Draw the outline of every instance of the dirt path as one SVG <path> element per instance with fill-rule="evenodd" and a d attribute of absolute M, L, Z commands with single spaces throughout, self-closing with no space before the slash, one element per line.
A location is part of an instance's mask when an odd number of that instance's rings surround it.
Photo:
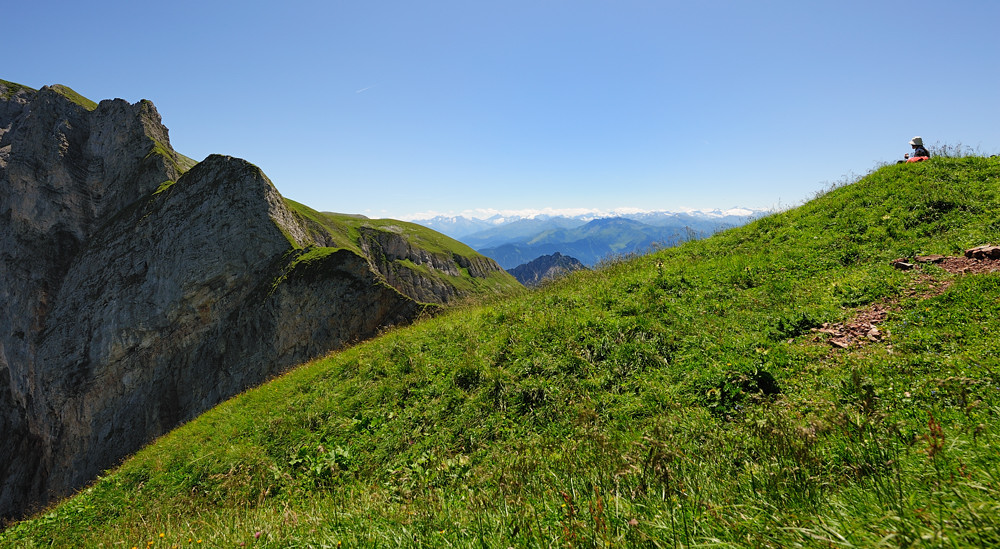
<path fill-rule="evenodd" d="M 951 280 L 939 281 L 928 275 L 921 272 L 920 266 L 924 264 L 935 264 L 951 274 L 964 275 L 1000 272 L 1000 253 L 996 252 L 1000 247 L 984 246 L 968 250 L 965 257 L 943 256 L 918 256 L 911 262 L 906 259 L 897 259 L 891 264 L 898 269 L 914 271 L 914 283 L 909 288 L 907 297 L 919 296 L 924 298 L 939 295 L 950 287 Z M 813 341 L 819 341 L 822 333 L 830 337 L 825 341 L 839 349 L 881 340 L 886 336 L 877 326 L 888 318 L 889 312 L 898 310 L 898 300 L 886 303 L 877 303 L 859 311 L 853 318 L 841 323 L 825 323 L 819 328 L 812 330 L 817 333 Z"/>

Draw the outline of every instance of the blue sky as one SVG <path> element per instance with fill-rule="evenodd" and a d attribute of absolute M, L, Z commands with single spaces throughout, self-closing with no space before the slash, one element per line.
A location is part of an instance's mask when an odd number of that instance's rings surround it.
<path fill-rule="evenodd" d="M 322 210 L 401 218 L 424 212 L 459 213 L 475 210 L 588 209 L 634 208 L 664 210 L 797 205 L 828 185 L 902 157 L 911 136 L 922 135 L 928 144 L 965 145 L 990 155 L 1000 152 L 1000 34 L 1000 2 L 961 0 L 937 3 L 869 0 L 865 2 L 560 0 L 448 1 L 203 1 L 71 3 L 35 0 L 3 7 L 5 52 L 0 78 L 33 87 L 61 83 L 92 99 L 149 99 L 157 106 L 175 149 L 199 161 L 212 152 L 242 157 L 261 167 L 285 196 Z"/>

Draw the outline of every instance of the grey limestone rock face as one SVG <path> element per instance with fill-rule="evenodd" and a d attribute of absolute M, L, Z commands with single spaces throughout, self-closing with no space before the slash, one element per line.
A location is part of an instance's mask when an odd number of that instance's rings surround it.
<path fill-rule="evenodd" d="M 373 258 L 373 266 L 395 287 L 406 287 L 418 300 L 447 302 L 457 296 L 454 289 L 439 279 L 423 277 L 409 269 L 400 267 L 398 260 L 407 260 L 418 266 L 425 266 L 453 276 L 458 276 L 458 265 L 448 257 L 444 257 L 416 247 L 394 232 L 385 230 L 362 229 L 362 248 L 368 256 Z"/>
<path fill-rule="evenodd" d="M 0 523 L 69 494 L 158 436 L 225 399 L 295 365 L 376 334 L 387 326 L 411 322 L 432 303 L 442 303 L 454 296 L 454 289 L 418 290 L 438 283 L 391 284 L 369 256 L 347 249 L 325 248 L 329 252 L 314 261 L 295 263 L 309 248 L 326 245 L 294 215 L 269 179 L 252 163 L 216 154 L 193 166 L 170 148 L 167 132 L 151 102 L 103 101 L 93 109 L 73 102 L 53 88 L 12 91 L 0 80 L 0 482 Z M 458 272 L 458 257 L 447 261 L 384 235 L 371 234 L 385 249 L 432 264 L 434 269 Z M 500 268 L 488 260 L 485 269 Z"/>
<path fill-rule="evenodd" d="M 361 248 L 370 259 L 374 268 L 385 278 L 388 283 L 420 301 L 438 303 L 448 303 L 464 295 L 461 291 L 446 282 L 444 277 L 424 277 L 419 271 L 404 267 L 407 262 L 422 268 L 453 277 L 458 277 L 464 268 L 472 279 L 484 279 L 495 273 L 503 272 L 499 265 L 491 259 L 481 256 L 468 257 L 454 253 L 435 252 L 418 247 L 398 233 L 386 228 L 379 230 L 372 228 L 362 228 Z"/>
<path fill-rule="evenodd" d="M 69 269 L 103 216 L 153 191 L 162 181 L 178 176 L 172 160 L 149 155 L 153 141 L 146 133 L 147 126 L 161 129 L 152 136 L 169 144 L 156 112 L 150 103 L 132 105 L 120 100 L 104 102 L 92 111 L 70 101 L 51 88 L 36 92 L 21 90 L 9 96 L 5 86 L 0 95 L 0 151 L 0 416 L 0 479 L 0 517 L 10 516 L 29 501 L 42 501 L 48 492 L 52 435 L 32 420 L 47 407 L 47 392 L 39 356 L 45 334 L 50 329 L 49 318 Z"/>

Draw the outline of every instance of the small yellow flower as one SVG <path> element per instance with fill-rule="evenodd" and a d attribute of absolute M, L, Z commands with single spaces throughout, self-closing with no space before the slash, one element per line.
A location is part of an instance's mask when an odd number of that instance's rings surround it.
<path fill-rule="evenodd" d="M 162 533 L 162 531 L 159 535 L 160 538 L 164 538 L 165 537 L 165 533 Z"/>

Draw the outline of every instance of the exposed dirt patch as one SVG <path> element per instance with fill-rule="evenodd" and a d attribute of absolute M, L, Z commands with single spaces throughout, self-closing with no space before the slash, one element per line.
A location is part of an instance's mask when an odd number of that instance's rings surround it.
<path fill-rule="evenodd" d="M 1000 272 L 1000 260 L 992 259 L 981 259 L 962 257 L 947 257 L 936 263 L 951 274 L 978 274 Z"/>
<path fill-rule="evenodd" d="M 918 256 L 911 262 L 907 259 L 897 259 L 891 264 L 898 269 L 914 271 L 913 284 L 908 288 L 907 297 L 917 296 L 926 298 L 942 294 L 951 284 L 950 280 L 937 280 L 930 275 L 921 272 L 920 266 L 924 264 L 936 264 L 949 273 L 960 275 L 967 275 L 1000 272 L 1000 253 L 990 253 L 995 247 L 984 246 L 966 251 L 966 257 L 932 256 Z M 827 343 L 839 349 L 881 340 L 886 336 L 877 326 L 887 318 L 889 312 L 898 310 L 898 301 L 874 304 L 860 311 L 853 318 L 841 323 L 824 323 L 821 328 L 812 330 L 818 334 L 813 339 L 818 342 L 822 334 L 828 335 Z"/>
<path fill-rule="evenodd" d="M 831 337 L 827 340 L 833 347 L 845 348 L 871 341 L 880 341 L 884 334 L 877 326 L 886 319 L 893 305 L 879 304 L 874 304 L 861 311 L 854 317 L 843 323 L 824 323 L 821 328 L 813 330 L 820 334 L 826 334 Z"/>

